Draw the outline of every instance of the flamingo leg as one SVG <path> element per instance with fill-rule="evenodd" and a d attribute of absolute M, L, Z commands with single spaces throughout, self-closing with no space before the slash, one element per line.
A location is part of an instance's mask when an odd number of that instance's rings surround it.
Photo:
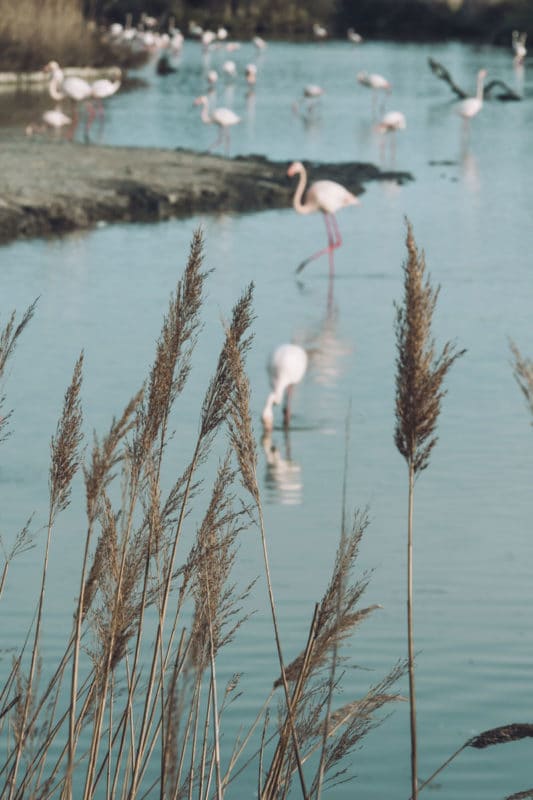
<path fill-rule="evenodd" d="M 283 411 L 283 416 L 285 430 L 289 427 L 291 412 L 290 406 L 292 397 L 293 389 L 293 385 L 288 385 L 286 392 L 286 400 L 285 405 Z"/>
<path fill-rule="evenodd" d="M 327 253 L 329 255 L 330 267 L 330 275 L 332 275 L 334 270 L 333 259 L 333 253 L 332 251 L 341 245 L 342 241 L 335 217 L 333 214 L 324 213 L 324 217 L 328 239 L 328 246 L 316 252 L 300 263 L 295 272 L 300 273 L 308 263 L 319 258 Z"/>
<path fill-rule="evenodd" d="M 222 128 L 220 128 L 217 138 L 208 149 L 208 152 L 211 152 L 214 148 L 218 146 L 222 140 L 224 135 L 224 132 Z"/>

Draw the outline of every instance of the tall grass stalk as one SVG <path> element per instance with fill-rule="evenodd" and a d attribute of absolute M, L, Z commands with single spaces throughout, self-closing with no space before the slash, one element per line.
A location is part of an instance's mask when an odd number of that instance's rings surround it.
<path fill-rule="evenodd" d="M 46 607 L 48 565 L 54 553 L 54 529 L 58 514 L 66 508 L 81 461 L 81 357 L 76 366 L 52 444 L 48 520 L 40 588 L 34 620 L 0 690 L 0 731 L 6 754 L 0 766 L 0 795 L 17 800 L 28 798 L 143 798 L 157 795 L 165 800 L 223 798 L 243 772 L 258 767 L 259 795 L 266 800 L 286 797 L 296 779 L 303 797 L 320 797 L 325 780 L 344 780 L 343 761 L 374 723 L 374 712 L 398 697 L 387 690 L 402 672 L 398 667 L 361 697 L 335 709 L 342 644 L 374 608 L 359 607 L 369 576 L 354 581 L 351 576 L 367 516 L 355 513 L 351 530 L 343 513 L 342 534 L 330 582 L 313 611 L 302 651 L 288 665 L 284 660 L 268 556 L 267 536 L 257 476 L 256 445 L 252 427 L 245 361 L 251 342 L 252 286 L 237 300 L 223 334 L 219 356 L 199 409 L 198 433 L 180 473 L 166 480 L 176 458 L 170 420 L 189 376 L 204 303 L 203 236 L 195 233 L 184 274 L 170 300 L 146 383 L 131 399 L 103 437 L 95 436 L 83 467 L 86 521 L 78 592 L 73 611 L 73 623 L 63 651 L 42 687 L 39 680 L 42 630 Z M 259 527 L 279 671 L 265 692 L 266 699 L 250 724 L 231 743 L 225 727 L 227 710 L 240 696 L 238 674 L 222 684 L 219 658 L 247 618 L 246 604 L 255 580 L 238 589 L 232 578 L 240 538 L 252 523 Z M 0 372 L 33 312 L 31 308 L 18 327 L 13 316 L 0 338 Z M 203 505 L 204 467 L 213 456 L 214 445 L 229 432 L 229 443 Z M 0 580 L 0 590 L 9 578 L 8 561 L 31 544 L 28 522 L 11 547 Z M 271 713 L 278 700 L 279 715 Z"/>
<path fill-rule="evenodd" d="M 413 606 L 413 537 L 414 487 L 417 476 L 428 466 L 431 452 L 437 441 L 436 428 L 442 400 L 445 394 L 443 384 L 450 367 L 465 352 L 457 350 L 449 341 L 437 356 L 431 329 L 433 316 L 440 289 L 433 289 L 429 279 L 425 274 L 425 255 L 417 249 L 411 224 L 407 219 L 407 259 L 403 266 L 404 278 L 404 297 L 402 305 L 396 305 L 396 342 L 397 346 L 396 375 L 396 414 L 395 443 L 408 466 L 407 557 L 407 624 L 411 759 L 411 787 L 413 800 L 418 796 L 418 769 Z"/>

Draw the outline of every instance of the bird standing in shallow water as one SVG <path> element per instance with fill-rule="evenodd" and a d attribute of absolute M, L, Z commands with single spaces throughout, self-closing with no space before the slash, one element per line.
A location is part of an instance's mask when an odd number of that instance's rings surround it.
<path fill-rule="evenodd" d="M 72 131 L 71 136 L 73 136 L 78 122 L 78 104 L 85 101 L 87 105 L 86 134 L 88 131 L 94 115 L 94 109 L 91 103 L 92 89 L 90 84 L 83 79 L 76 76 L 65 76 L 57 61 L 50 61 L 43 69 L 51 74 L 51 78 L 49 86 L 49 93 L 53 100 L 59 102 L 66 98 L 70 100 L 73 106 L 72 123 Z"/>
<path fill-rule="evenodd" d="M 209 151 L 213 149 L 222 141 L 224 141 L 226 154 L 229 154 L 229 127 L 241 122 L 241 118 L 235 114 L 232 110 L 225 108 L 216 108 L 210 113 L 208 109 L 208 98 L 204 95 L 195 99 L 194 105 L 202 105 L 201 117 L 203 124 L 216 124 L 219 128 L 219 134 L 216 140 L 208 149 Z"/>
<path fill-rule="evenodd" d="M 294 385 L 298 384 L 304 376 L 307 368 L 308 358 L 306 352 L 301 346 L 293 344 L 283 344 L 276 348 L 269 360 L 268 369 L 272 391 L 268 396 L 262 414 L 262 422 L 266 432 L 273 430 L 273 405 L 278 405 L 282 403 L 284 394 L 286 394 L 285 406 L 283 411 L 284 425 L 287 429 L 290 422 L 291 411 L 290 404 Z"/>
<path fill-rule="evenodd" d="M 299 214 L 308 214 L 318 211 L 323 212 L 328 239 L 328 247 L 315 253 L 303 261 L 296 270 L 300 272 L 310 261 L 314 260 L 327 253 L 329 257 L 330 276 L 333 276 L 334 269 L 333 256 L 333 251 L 342 245 L 342 239 L 336 219 L 335 214 L 338 210 L 347 206 L 360 204 L 359 199 L 340 184 L 329 180 L 321 180 L 314 183 L 307 189 L 305 202 L 302 202 L 307 176 L 305 168 L 301 162 L 293 162 L 288 169 L 287 173 L 289 177 L 299 174 L 299 181 L 293 199 L 293 207 Z"/>

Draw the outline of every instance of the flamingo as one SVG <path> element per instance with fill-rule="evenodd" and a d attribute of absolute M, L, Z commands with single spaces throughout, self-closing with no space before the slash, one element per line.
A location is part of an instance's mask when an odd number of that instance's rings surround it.
<path fill-rule="evenodd" d="M 121 78 L 114 81 L 105 78 L 94 81 L 91 86 L 91 95 L 96 101 L 96 114 L 99 114 L 103 119 L 104 113 L 104 109 L 103 100 L 115 94 L 121 86 Z"/>
<path fill-rule="evenodd" d="M 390 134 L 392 138 L 391 141 L 391 156 L 394 157 L 395 147 L 395 142 L 396 132 L 399 130 L 404 130 L 406 127 L 406 119 L 404 114 L 399 111 L 388 111 L 383 117 L 377 126 L 378 132 L 382 134 Z"/>
<path fill-rule="evenodd" d="M 245 71 L 245 75 L 247 83 L 251 87 L 255 86 L 257 78 L 257 67 L 254 63 L 250 63 L 246 65 Z"/>
<path fill-rule="evenodd" d="M 307 102 L 304 114 L 309 118 L 316 107 L 317 102 L 324 93 L 324 89 L 320 86 L 315 84 L 309 84 L 304 87 L 302 100 L 294 102 L 292 108 L 295 114 L 300 114 L 300 107 L 302 103 Z"/>
<path fill-rule="evenodd" d="M 219 135 L 213 144 L 210 146 L 209 151 L 213 149 L 224 139 L 226 148 L 226 153 L 229 153 L 229 128 L 234 125 L 240 122 L 241 118 L 235 114 L 232 110 L 225 108 L 216 108 L 210 113 L 208 109 L 208 98 L 204 95 L 195 98 L 194 105 L 202 105 L 201 119 L 204 124 L 216 124 L 219 128 Z"/>
<path fill-rule="evenodd" d="M 290 405 L 294 386 L 300 382 L 304 376 L 307 368 L 308 360 L 307 353 L 301 346 L 293 344 L 282 344 L 275 349 L 268 362 L 268 369 L 272 391 L 268 396 L 262 414 L 262 420 L 265 433 L 273 430 L 273 406 L 281 404 L 286 392 L 286 400 L 283 412 L 284 425 L 287 429 L 290 422 L 291 410 Z"/>
<path fill-rule="evenodd" d="M 94 116 L 94 110 L 90 100 L 92 93 L 92 88 L 90 84 L 83 79 L 76 76 L 65 77 L 63 72 L 57 61 L 51 61 L 43 68 L 44 72 L 49 72 L 51 76 L 49 87 L 49 93 L 53 100 L 58 101 L 68 98 L 71 102 L 73 106 L 73 125 L 72 136 L 77 125 L 78 119 L 77 107 L 80 102 L 86 101 L 88 114 L 86 125 L 87 132 Z"/>
<path fill-rule="evenodd" d="M 357 73 L 357 80 L 360 84 L 369 88 L 372 90 L 372 109 L 375 114 L 377 99 L 377 93 L 380 92 L 390 93 L 392 89 L 391 83 L 383 76 L 377 73 L 368 73 L 365 71 L 361 71 Z"/>
<path fill-rule="evenodd" d="M 517 29 L 512 32 L 512 47 L 515 55 L 513 60 L 516 65 L 522 65 L 527 54 L 526 42 L 527 38 L 527 32 L 520 33 Z"/>
<path fill-rule="evenodd" d="M 355 44 L 359 44 L 363 41 L 363 37 L 352 28 L 349 28 L 347 32 L 347 36 L 348 40 Z"/>
<path fill-rule="evenodd" d="M 333 262 L 333 251 L 342 245 L 342 240 L 335 215 L 338 210 L 347 206 L 360 204 L 359 199 L 340 184 L 329 180 L 321 180 L 312 184 L 307 191 L 305 203 L 301 201 L 308 176 L 302 162 L 293 162 L 288 169 L 287 173 L 289 177 L 299 174 L 299 181 L 293 199 L 293 207 L 299 214 L 309 214 L 319 210 L 324 216 L 328 239 L 328 247 L 315 253 L 303 261 L 297 268 L 297 272 L 301 271 L 309 262 L 318 258 L 328 252 L 329 258 L 330 276 L 333 276 L 334 267 Z"/>
<path fill-rule="evenodd" d="M 326 38 L 328 34 L 327 29 L 323 26 L 315 22 L 312 27 L 313 33 L 318 40 L 322 40 Z"/>
<path fill-rule="evenodd" d="M 260 51 L 265 49 L 267 45 L 267 44 L 265 40 L 258 36 L 254 36 L 252 39 L 252 42 L 256 48 Z"/>
<path fill-rule="evenodd" d="M 463 127 L 465 135 L 468 133 L 470 119 L 477 115 L 481 111 L 483 104 L 483 87 L 484 79 L 487 74 L 487 69 L 480 69 L 477 76 L 477 88 L 476 95 L 465 99 L 458 103 L 456 107 L 456 111 L 463 119 Z"/>
<path fill-rule="evenodd" d="M 228 80 L 234 80 L 237 75 L 237 70 L 236 63 L 232 60 L 226 60 L 222 66 L 222 70 Z"/>

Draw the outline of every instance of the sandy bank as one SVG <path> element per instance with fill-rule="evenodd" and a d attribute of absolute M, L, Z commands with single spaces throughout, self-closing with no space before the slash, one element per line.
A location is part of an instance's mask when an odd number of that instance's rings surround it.
<path fill-rule="evenodd" d="M 286 176 L 287 163 L 274 162 L 255 156 L 230 159 L 183 150 L 103 147 L 4 134 L 0 139 L 0 239 L 2 243 L 18 238 L 50 235 L 90 227 L 100 222 L 154 221 L 204 212 L 243 212 L 290 206 L 294 185 Z M 348 163 L 344 164 L 311 165 L 311 179 L 328 178 L 341 182 L 357 195 L 363 192 L 365 183 L 374 180 L 391 180 L 402 182 L 412 179 L 408 173 L 382 171 L 372 164 Z"/>

